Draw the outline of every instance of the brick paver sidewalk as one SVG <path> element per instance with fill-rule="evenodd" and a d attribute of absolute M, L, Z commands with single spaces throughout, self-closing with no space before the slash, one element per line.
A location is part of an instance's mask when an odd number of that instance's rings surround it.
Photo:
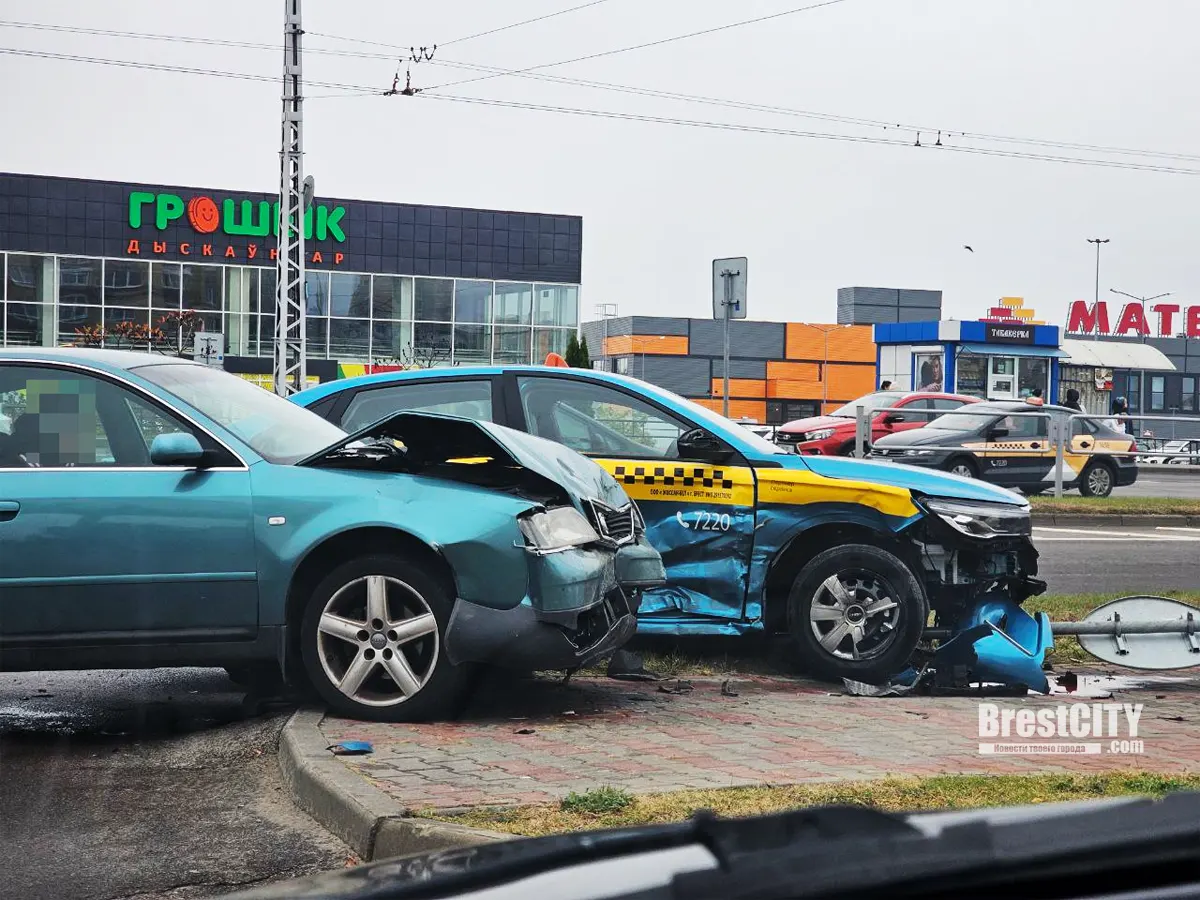
<path fill-rule="evenodd" d="M 837 693 L 828 685 L 803 680 L 738 678 L 723 689 L 722 680 L 693 678 L 690 693 L 668 693 L 678 682 L 635 683 L 579 678 L 566 685 L 539 679 L 504 682 L 479 698 L 463 720 L 451 724 L 386 725 L 327 718 L 321 728 L 331 744 L 348 738 L 372 741 L 373 755 L 343 758 L 346 765 L 411 809 L 524 804 L 557 800 L 569 793 L 611 784 L 639 794 L 684 789 L 958 773 L 1080 772 L 1134 769 L 1172 773 L 1200 771 L 1200 680 L 1157 679 L 1116 692 L 1112 699 L 1077 702 L 1144 703 L 1138 734 L 1146 746 L 1143 755 L 1124 755 L 1103 755 L 991 756 L 979 754 L 977 697 L 858 698 Z M 1076 700 L 1070 694 L 1047 697 L 985 698 L 992 702 L 1034 710 Z"/>

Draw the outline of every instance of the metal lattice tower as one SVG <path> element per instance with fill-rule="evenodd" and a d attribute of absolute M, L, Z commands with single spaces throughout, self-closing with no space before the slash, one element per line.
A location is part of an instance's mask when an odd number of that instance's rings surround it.
<path fill-rule="evenodd" d="M 274 369 L 274 390 L 284 397 L 306 387 L 306 306 L 304 293 L 305 273 L 303 135 L 301 40 L 301 0 L 284 0 L 285 10 L 282 118 L 281 173 L 277 253 L 276 322 Z"/>

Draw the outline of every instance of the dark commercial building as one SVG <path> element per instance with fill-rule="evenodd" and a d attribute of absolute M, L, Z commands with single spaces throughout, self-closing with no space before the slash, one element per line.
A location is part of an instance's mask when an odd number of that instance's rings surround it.
<path fill-rule="evenodd" d="M 273 352 L 277 197 L 261 193 L 0 173 L 0 341 L 5 345 L 77 344 L 82 333 L 101 334 L 124 322 L 153 327 L 171 312 L 196 311 L 203 331 L 224 335 L 227 368 L 266 372 Z M 336 371 L 337 364 L 416 359 L 437 364 L 542 361 L 550 351 L 562 353 L 578 325 L 583 220 L 575 216 L 485 210 L 317 197 L 306 217 L 307 347 L 316 369 Z"/>

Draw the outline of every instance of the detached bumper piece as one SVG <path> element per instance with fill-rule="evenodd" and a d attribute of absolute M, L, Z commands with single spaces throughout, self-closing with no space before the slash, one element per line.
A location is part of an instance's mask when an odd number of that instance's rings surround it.
<path fill-rule="evenodd" d="M 452 663 L 476 662 L 527 670 L 580 668 L 620 648 L 635 635 L 641 590 L 661 585 L 666 579 L 659 555 L 641 540 L 614 553 L 610 550 L 578 549 L 543 555 L 530 555 L 530 598 L 512 609 L 494 609 L 459 599 L 447 629 L 446 647 Z"/>
<path fill-rule="evenodd" d="M 959 626 L 954 637 L 940 645 L 934 655 L 934 687 L 959 688 L 974 684 L 1022 685 L 1041 693 L 1050 693 L 1050 687 L 1043 670 L 1045 655 L 1054 641 L 1049 617 L 1040 612 L 1032 616 L 1007 596 L 997 594 L 980 602 Z"/>

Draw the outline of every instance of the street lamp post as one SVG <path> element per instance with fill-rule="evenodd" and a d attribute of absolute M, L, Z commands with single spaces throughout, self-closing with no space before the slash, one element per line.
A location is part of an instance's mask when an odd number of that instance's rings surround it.
<path fill-rule="evenodd" d="M 806 327 L 820 331 L 823 336 L 823 359 L 821 372 L 822 390 L 822 405 L 821 412 L 823 413 L 828 401 L 828 365 L 829 361 L 828 350 L 828 341 L 831 331 L 850 326 L 837 325 L 823 326 L 806 323 L 798 323 Z"/>
<path fill-rule="evenodd" d="M 1170 296 L 1172 292 L 1167 292 L 1149 297 L 1141 297 L 1122 291 L 1110 288 L 1110 292 L 1122 296 L 1126 297 L 1139 303 L 1141 307 L 1144 321 L 1148 322 L 1146 307 L 1147 303 Z M 1143 344 L 1146 339 L 1146 335 L 1141 335 Z"/>
<path fill-rule="evenodd" d="M 1100 253 L 1101 245 L 1110 242 L 1110 239 L 1102 239 L 1096 238 L 1094 239 L 1088 239 L 1088 242 L 1096 245 L 1095 289 L 1094 298 L 1095 302 L 1098 303 L 1099 285 L 1100 257 Z"/>

